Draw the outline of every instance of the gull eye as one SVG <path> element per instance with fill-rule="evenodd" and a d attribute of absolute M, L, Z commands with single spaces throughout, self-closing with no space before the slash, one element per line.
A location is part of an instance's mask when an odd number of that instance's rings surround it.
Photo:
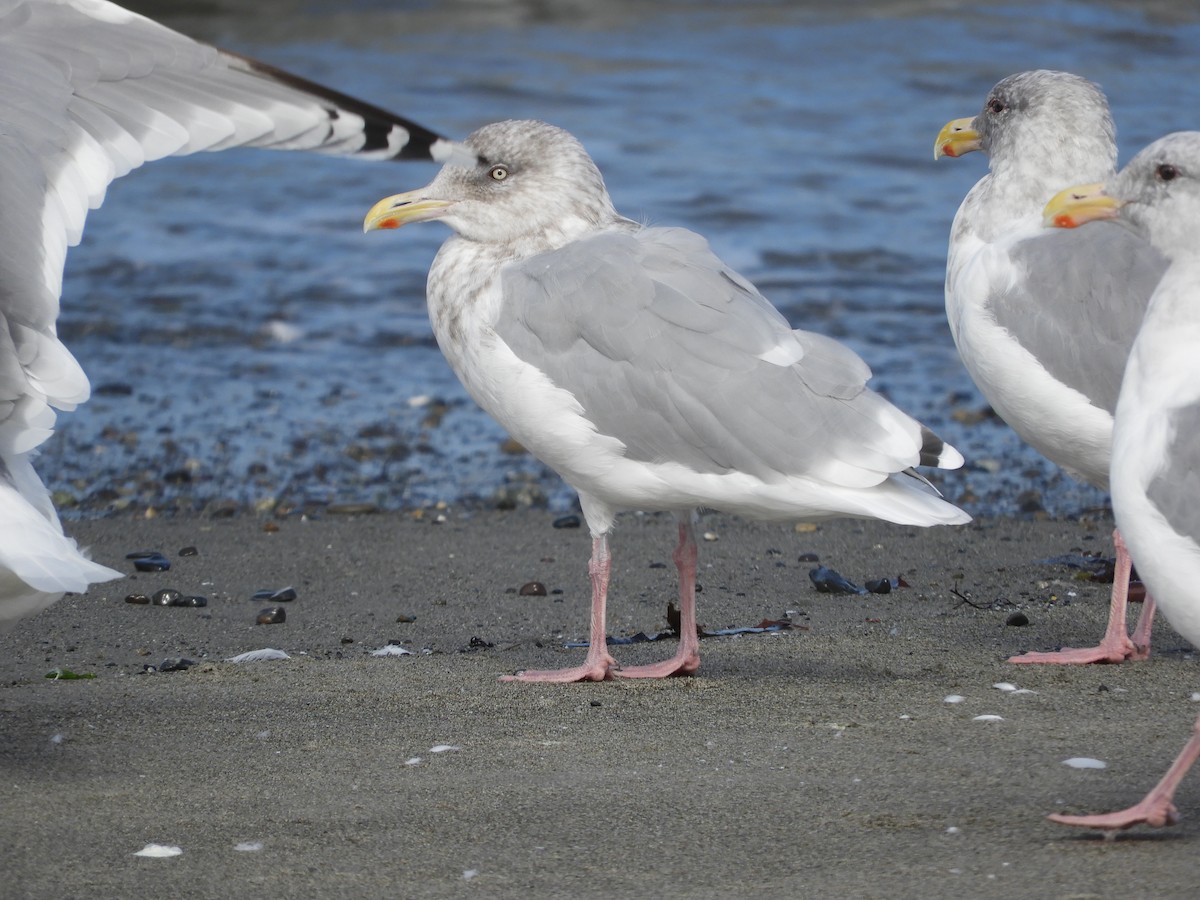
<path fill-rule="evenodd" d="M 489 170 L 489 177 L 493 180 L 499 182 L 506 180 L 509 175 L 508 167 L 504 165 L 494 165 Z"/>
<path fill-rule="evenodd" d="M 1005 111 L 1007 107 L 1005 103 L 998 98 L 993 98 L 988 101 L 987 106 L 988 111 L 997 115 Z"/>
<path fill-rule="evenodd" d="M 1171 181 L 1181 174 L 1179 170 L 1174 166 L 1170 164 L 1161 164 L 1156 167 L 1155 173 L 1157 178 L 1162 181 Z"/>

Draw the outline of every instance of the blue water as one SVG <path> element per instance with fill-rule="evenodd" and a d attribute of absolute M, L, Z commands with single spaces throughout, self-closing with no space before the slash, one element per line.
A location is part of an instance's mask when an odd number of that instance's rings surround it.
<path fill-rule="evenodd" d="M 1200 21 L 1185 3 L 1126 7 L 1064 2 L 988 6 L 927 2 L 849 2 L 828 13 L 808 4 L 756 4 L 264 2 L 197 11 L 170 4 L 172 26 L 398 111 L 455 138 L 493 119 L 542 118 L 573 131 L 596 157 L 620 211 L 655 224 L 684 225 L 702 233 L 797 325 L 850 343 L 875 369 L 875 386 L 965 451 L 971 465 L 940 483 L 972 512 L 1013 513 L 1034 502 L 1060 515 L 1104 504 L 1104 495 L 1073 483 L 993 419 L 972 425 L 954 416 L 985 406 L 959 363 L 944 320 L 942 288 L 947 230 L 961 198 L 986 167 L 981 155 L 933 163 L 933 138 L 945 120 L 977 112 L 990 85 L 1010 72 L 1039 67 L 1070 69 L 1100 82 L 1115 109 L 1123 160 L 1163 132 L 1200 126 Z M 60 331 L 91 377 L 98 394 L 81 410 L 64 415 L 38 466 L 60 500 L 85 515 L 124 505 L 199 508 L 218 500 L 300 507 L 328 502 L 370 502 L 389 509 L 490 498 L 506 485 L 566 507 L 572 496 L 535 460 L 502 452 L 503 432 L 473 406 L 434 347 L 424 310 L 424 274 L 446 232 L 439 224 L 363 236 L 360 219 L 375 199 L 426 183 L 436 170 L 431 164 L 365 164 L 298 154 L 236 151 L 157 162 L 115 183 L 68 260 Z"/>

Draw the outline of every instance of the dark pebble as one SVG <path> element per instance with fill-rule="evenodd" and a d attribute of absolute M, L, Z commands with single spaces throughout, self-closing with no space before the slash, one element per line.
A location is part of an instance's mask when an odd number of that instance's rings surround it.
<path fill-rule="evenodd" d="M 378 504 L 366 502 L 355 503 L 351 502 L 329 504 L 325 509 L 326 513 L 333 515 L 351 515 L 374 514 L 380 511 Z"/>
<path fill-rule="evenodd" d="M 181 592 L 177 590 L 164 588 L 156 592 L 152 597 L 152 601 L 153 605 L 162 606 L 172 606 L 177 605 L 178 601 L 182 598 Z"/>
<path fill-rule="evenodd" d="M 279 602 L 289 602 L 297 599 L 298 595 L 294 588 L 290 587 L 274 590 L 267 589 L 258 591 L 253 595 L 251 599 L 256 601 Z"/>
<path fill-rule="evenodd" d="M 535 581 L 531 581 L 521 586 L 517 594 L 523 596 L 547 596 L 547 589 L 543 583 Z"/>
<path fill-rule="evenodd" d="M 192 546 L 181 547 L 177 554 L 181 557 L 192 557 L 200 555 L 196 546 Z"/>
<path fill-rule="evenodd" d="M 494 648 L 494 643 L 486 641 L 474 635 L 469 642 L 469 646 L 473 649 L 481 649 Z"/>
<path fill-rule="evenodd" d="M 818 592 L 837 594 L 862 594 L 866 593 L 865 589 L 851 582 L 835 570 L 824 566 L 819 566 L 809 572 L 810 579 Z"/>
<path fill-rule="evenodd" d="M 569 514 L 557 518 L 553 521 L 552 526 L 557 529 L 574 528 L 580 528 L 582 523 L 580 516 L 573 514 Z"/>
<path fill-rule="evenodd" d="M 398 623 L 412 623 L 416 621 L 416 617 L 406 614 L 402 614 L 397 617 L 395 621 Z"/>
<path fill-rule="evenodd" d="M 799 555 L 798 561 L 804 563 L 816 563 L 820 561 L 819 554 L 812 552 L 807 552 Z"/>
<path fill-rule="evenodd" d="M 590 700 L 590 706 L 597 708 L 602 706 L 602 702 L 598 700 Z"/>
<path fill-rule="evenodd" d="M 151 600 L 147 595 L 136 593 L 125 596 L 125 602 L 131 604 L 136 604 L 143 605 L 150 604 Z"/>
<path fill-rule="evenodd" d="M 354 639 L 350 637 L 342 637 L 339 642 L 344 645 L 354 643 Z"/>
<path fill-rule="evenodd" d="M 1027 615 L 1022 612 L 1014 612 L 1007 617 L 1005 625 L 1016 627 L 1021 627 L 1029 625 L 1030 623 Z"/>
<path fill-rule="evenodd" d="M 184 671 L 195 664 L 192 660 L 180 657 L 164 659 L 157 668 L 157 671 L 162 672 Z"/>
<path fill-rule="evenodd" d="M 153 572 L 170 570 L 171 563 L 162 553 L 155 551 L 138 551 L 126 555 L 127 559 L 133 560 L 135 569 L 142 572 Z"/>
<path fill-rule="evenodd" d="M 886 577 L 881 579 L 875 579 L 866 581 L 864 585 L 869 592 L 880 594 L 885 594 L 890 593 L 892 586 L 891 580 Z"/>
<path fill-rule="evenodd" d="M 185 607 L 196 608 L 206 607 L 208 603 L 207 597 L 196 595 L 187 596 L 181 597 L 180 600 L 172 605 Z"/>
<path fill-rule="evenodd" d="M 257 616 L 256 623 L 261 625 L 270 624 L 277 624 L 285 622 L 286 618 L 286 610 L 282 607 L 269 607 L 262 610 Z"/>

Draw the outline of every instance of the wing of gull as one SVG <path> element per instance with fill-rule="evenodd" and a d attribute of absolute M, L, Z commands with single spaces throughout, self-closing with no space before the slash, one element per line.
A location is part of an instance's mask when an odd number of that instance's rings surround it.
<path fill-rule="evenodd" d="M 65 591 L 84 591 L 89 583 L 120 577 L 117 572 L 90 562 L 63 533 L 46 491 L 31 466 L 31 454 L 53 431 L 56 410 L 69 410 L 89 398 L 88 378 L 55 333 L 66 248 L 80 242 L 87 211 L 102 204 L 109 183 L 144 163 L 161 157 L 241 146 L 312 151 L 371 159 L 451 159 L 464 152 L 461 147 L 408 120 L 250 59 L 217 50 L 104 0 L 0 0 L 0 329 L 0 564 L 0 624 L 49 604 Z"/>
<path fill-rule="evenodd" d="M 576 489 L 593 537 L 591 645 L 584 664 L 559 670 L 525 672 L 513 677 L 525 681 L 569 681 L 693 674 L 699 666 L 695 603 L 697 549 L 691 520 L 695 509 L 709 507 L 758 518 L 872 517 L 910 525 L 959 524 L 970 518 L 908 473 L 918 463 L 955 469 L 963 458 L 924 427 L 866 387 L 871 371 L 852 351 L 825 337 L 794 330 L 754 286 L 724 264 L 700 236 L 679 228 L 645 228 L 617 214 L 594 162 L 571 134 L 544 123 L 525 121 L 486 125 L 465 142 L 479 157 L 474 166 L 447 165 L 427 188 L 382 200 L 366 215 L 366 231 L 440 217 L 458 233 L 444 244 L 431 269 L 428 285 L 429 312 L 440 347 L 470 394 L 518 440 Z M 675 558 L 679 576 L 680 644 L 674 658 L 654 665 L 620 668 L 606 649 L 605 613 L 611 564 L 609 538 L 618 510 L 631 509 L 673 511 L 680 522 Z"/>
<path fill-rule="evenodd" d="M 951 229 L 945 291 L 948 321 L 964 365 L 993 408 L 1027 443 L 1080 479 L 1107 490 L 1114 412 L 1124 366 L 1148 301 L 1165 268 L 1165 259 L 1140 236 L 1111 222 L 1073 233 L 1042 228 L 1041 206 L 1065 184 L 1111 176 L 1116 162 L 1115 131 L 1104 94 L 1093 83 L 1067 72 L 1033 71 L 1009 76 L 994 86 L 977 117 L 950 121 L 936 139 L 935 157 L 984 150 L 991 170 L 967 193 Z M 1126 632 L 1128 578 L 1114 580 L 1108 628 L 1098 647 L 1019 655 L 1009 661 L 1023 663 L 1086 663 L 1144 659 L 1149 652 L 1154 600 L 1148 598 L 1132 638 Z M 1120 534 L 1114 534 L 1120 572 L 1131 568 Z"/>
<path fill-rule="evenodd" d="M 1200 579 L 1200 356 L 1196 352 L 1200 328 L 1200 132 L 1182 132 L 1162 138 L 1140 152 L 1106 186 L 1086 185 L 1065 190 L 1046 206 L 1047 221 L 1065 227 L 1117 218 L 1146 238 L 1172 262 L 1152 297 L 1129 358 L 1116 410 L 1112 454 L 1111 487 L 1115 518 L 1142 575 L 1168 620 L 1190 642 L 1200 647 L 1200 597 L 1195 588 Z M 1200 724 L 1197 720 L 1191 738 L 1161 780 L 1138 804 L 1121 811 L 1096 815 L 1052 814 L 1051 821 L 1112 832 L 1139 824 L 1161 826 L 1175 823 L 1179 817 L 1173 799 L 1178 784 L 1200 754 Z M 1082 232 L 1102 227 L 1089 224 Z"/>

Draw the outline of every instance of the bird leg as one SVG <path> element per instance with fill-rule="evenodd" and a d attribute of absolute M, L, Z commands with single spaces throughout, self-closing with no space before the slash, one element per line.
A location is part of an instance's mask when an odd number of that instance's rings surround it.
<path fill-rule="evenodd" d="M 671 659 L 655 664 L 621 668 L 616 672 L 620 677 L 641 678 L 657 678 L 679 675 L 693 675 L 700 666 L 699 641 L 697 628 L 695 591 L 698 553 L 691 518 L 681 516 L 679 523 L 679 540 L 673 555 L 679 578 L 680 637 L 677 651 Z"/>
<path fill-rule="evenodd" d="M 592 596 L 589 649 L 583 665 L 557 670 L 527 670 L 511 676 L 501 676 L 502 681 L 561 683 L 581 681 L 599 681 L 611 679 L 617 665 L 615 659 L 608 653 L 606 634 L 606 599 L 611 570 L 611 557 L 607 533 L 593 536 L 592 556 L 589 562 L 589 572 L 592 588 Z"/>
<path fill-rule="evenodd" d="M 1193 733 L 1178 756 L 1158 784 L 1138 803 L 1124 810 L 1112 813 L 1084 816 L 1053 814 L 1046 817 L 1051 821 L 1061 824 L 1111 831 L 1120 830 L 1139 824 L 1160 827 L 1175 824 L 1180 818 L 1173 801 L 1173 795 L 1183 777 L 1200 755 L 1200 718 L 1193 726 Z"/>
<path fill-rule="evenodd" d="M 1129 583 L 1132 564 L 1127 548 L 1119 530 L 1114 530 L 1116 558 L 1108 624 L 1104 637 L 1098 646 L 1089 648 L 1064 648 L 1055 652 L 1032 652 L 1009 658 L 1008 662 L 1022 664 L 1071 664 L 1116 663 L 1146 660 L 1150 654 L 1150 634 L 1156 604 L 1148 593 L 1145 599 L 1141 614 L 1132 638 L 1127 633 L 1126 619 Z"/>

